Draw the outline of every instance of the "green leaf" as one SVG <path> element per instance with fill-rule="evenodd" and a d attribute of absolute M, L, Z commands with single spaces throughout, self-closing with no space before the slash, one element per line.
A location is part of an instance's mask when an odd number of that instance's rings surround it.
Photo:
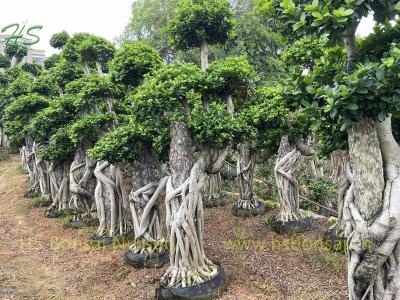
<path fill-rule="evenodd" d="M 355 103 L 351 103 L 347 105 L 346 108 L 350 110 L 357 110 L 358 109 L 358 105 Z"/>
<path fill-rule="evenodd" d="M 378 119 L 381 123 L 382 122 L 386 119 L 387 115 L 386 111 L 381 111 L 378 115 Z"/>

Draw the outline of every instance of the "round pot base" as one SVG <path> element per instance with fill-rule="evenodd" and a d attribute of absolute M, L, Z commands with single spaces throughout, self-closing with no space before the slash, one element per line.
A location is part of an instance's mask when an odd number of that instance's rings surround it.
<path fill-rule="evenodd" d="M 271 223 L 271 227 L 275 232 L 283 234 L 301 233 L 310 230 L 311 226 L 311 222 L 309 217 L 305 217 L 305 218 L 299 220 L 295 220 L 284 222 L 277 220 L 274 218 Z"/>
<path fill-rule="evenodd" d="M 113 241 L 113 239 L 112 237 L 104 236 L 100 236 L 94 235 L 90 237 L 88 241 L 90 245 L 95 246 L 104 246 L 111 245 Z"/>
<path fill-rule="evenodd" d="M 203 205 L 204 203 L 204 207 L 210 208 L 215 207 L 221 207 L 227 205 L 230 201 L 230 199 L 228 195 L 226 194 L 224 194 L 219 197 L 211 197 L 210 199 L 204 200 Z"/>
<path fill-rule="evenodd" d="M 234 216 L 241 217 L 250 217 L 254 216 L 261 215 L 266 211 L 266 206 L 263 202 L 259 201 L 257 207 L 249 209 L 238 207 L 235 205 L 233 206 L 231 211 Z"/>
<path fill-rule="evenodd" d="M 161 267 L 167 262 L 168 256 L 166 252 L 156 253 L 146 256 L 148 255 L 137 253 L 132 252 L 134 251 L 129 250 L 124 253 L 124 261 L 129 265 L 133 267 L 138 269 L 145 268 L 159 268 Z"/>
<path fill-rule="evenodd" d="M 218 264 L 218 274 L 209 280 L 194 286 L 182 288 L 180 287 L 167 287 L 161 284 L 156 290 L 156 299 L 161 300 L 188 300 L 192 299 L 199 300 L 204 300 L 215 299 L 221 296 L 226 287 L 226 277 L 223 268 Z"/>

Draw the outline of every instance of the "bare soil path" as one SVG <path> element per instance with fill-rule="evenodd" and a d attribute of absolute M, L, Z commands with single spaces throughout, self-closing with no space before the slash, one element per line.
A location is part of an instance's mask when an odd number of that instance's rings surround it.
<path fill-rule="evenodd" d="M 33 200 L 22 198 L 27 186 L 27 175 L 22 172 L 18 155 L 12 155 L 8 161 L 0 162 L 0 299 L 154 299 L 154 287 L 165 269 L 147 270 L 136 270 L 124 265 L 121 257 L 128 245 L 117 245 L 104 248 L 93 248 L 87 245 L 86 240 L 94 232 L 95 228 L 80 230 L 63 228 L 60 220 L 48 219 L 44 217 L 44 208 L 33 208 Z M 302 300 L 345 299 L 347 294 L 345 272 L 345 256 L 326 252 L 311 245 L 317 242 L 327 225 L 325 220 L 314 221 L 312 231 L 293 237 L 277 236 L 265 225 L 261 222 L 266 216 L 243 220 L 230 215 L 230 206 L 222 208 L 206 209 L 205 247 L 208 256 L 221 262 L 229 278 L 229 286 L 221 299 L 245 299 Z"/>

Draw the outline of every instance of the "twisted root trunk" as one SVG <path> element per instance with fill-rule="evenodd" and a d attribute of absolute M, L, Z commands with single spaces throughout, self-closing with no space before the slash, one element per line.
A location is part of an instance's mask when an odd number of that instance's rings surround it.
<path fill-rule="evenodd" d="M 196 163 L 194 159 L 193 145 L 188 128 L 184 123 L 176 123 L 172 126 L 171 135 L 171 143 L 170 158 L 171 176 L 168 180 L 167 184 L 166 207 L 166 221 L 170 242 L 170 266 L 164 274 L 161 280 L 163 284 L 172 287 L 185 287 L 199 284 L 210 279 L 217 274 L 218 270 L 216 265 L 206 258 L 203 247 L 203 237 L 204 225 L 202 195 L 203 186 L 206 179 L 205 164 L 202 156 Z"/>
<path fill-rule="evenodd" d="M 203 245 L 203 237 L 204 225 L 202 195 L 202 187 L 206 178 L 204 167 L 201 162 L 197 162 L 191 170 L 190 175 L 177 189 L 173 187 L 171 178 L 168 179 L 167 186 L 166 207 L 167 205 L 167 227 L 170 233 L 170 266 L 163 276 L 161 281 L 169 286 L 174 287 L 178 286 L 185 287 L 199 284 L 212 278 L 217 274 L 217 266 L 205 257 Z"/>
<path fill-rule="evenodd" d="M 50 189 L 51 195 L 53 202 L 51 208 L 62 211 L 68 208 L 68 202 L 70 193 L 69 192 L 69 176 L 70 162 L 66 161 L 59 163 L 54 163 L 50 165 L 48 170 L 50 185 Z"/>
<path fill-rule="evenodd" d="M 128 207 L 129 207 L 128 196 L 123 180 L 123 176 L 119 167 L 103 161 L 98 161 L 94 174 L 97 180 L 97 184 L 95 190 L 95 198 L 97 211 L 100 224 L 97 233 L 98 236 L 107 236 L 111 237 L 119 235 L 121 236 L 128 232 L 130 228 L 127 211 Z"/>
<path fill-rule="evenodd" d="M 347 197 L 345 204 L 345 214 L 347 228 L 349 265 L 348 266 L 348 282 L 350 299 L 399 299 L 400 295 L 399 285 L 400 275 L 400 203 L 399 199 L 400 191 L 400 149 L 393 137 L 391 129 L 391 119 L 390 117 L 382 123 L 376 123 L 370 119 L 365 119 L 354 125 L 349 131 L 349 140 L 350 160 L 353 173 L 351 180 L 354 191 L 354 197 Z"/>
<path fill-rule="evenodd" d="M 157 164 L 148 148 L 143 150 L 139 159 L 133 165 L 134 172 L 133 177 L 133 187 L 129 197 L 133 224 L 135 236 L 135 240 L 130 249 L 135 253 L 149 255 L 155 252 L 160 252 L 164 251 L 166 242 L 162 237 L 162 233 L 159 214 L 159 201 L 161 193 L 165 191 L 167 176 L 157 182 Z"/>
<path fill-rule="evenodd" d="M 337 207 L 338 213 L 337 222 L 329 228 L 328 232 L 333 232 L 337 238 L 346 238 L 346 221 L 344 217 L 346 202 L 351 201 L 354 196 L 353 194 L 354 186 L 351 181 L 352 175 L 349 159 L 348 151 L 339 150 L 332 153 L 331 155 L 332 173 L 331 177 L 333 181 L 337 184 L 338 188 L 338 201 Z"/>
<path fill-rule="evenodd" d="M 206 175 L 206 178 L 205 183 L 203 187 L 203 195 L 206 200 L 211 202 L 215 199 L 219 198 L 221 195 L 222 178 L 220 172 L 219 172 L 215 174 Z"/>
<path fill-rule="evenodd" d="M 50 187 L 50 178 L 48 174 L 48 172 L 49 164 L 46 162 L 40 159 L 37 154 L 38 150 L 43 146 L 34 142 L 33 145 L 32 149 L 33 161 L 33 171 L 34 179 L 33 184 L 34 188 L 37 184 L 39 187 L 40 192 L 43 197 L 49 197 L 51 196 Z"/>
<path fill-rule="evenodd" d="M 240 195 L 240 199 L 234 204 L 234 207 L 241 208 L 248 210 L 256 208 L 259 204 L 259 201 L 254 197 L 253 190 L 253 176 L 255 164 L 254 163 L 254 156 L 248 144 L 241 144 L 239 147 L 239 157 L 237 163 L 237 175 Z"/>
<path fill-rule="evenodd" d="M 278 191 L 280 198 L 280 211 L 276 219 L 277 220 L 283 222 L 298 220 L 303 217 L 299 210 L 299 189 L 296 170 L 296 167 L 300 159 L 301 155 L 300 151 L 295 148 L 297 147 L 291 148 L 287 136 L 283 136 L 281 142 L 278 152 L 278 158 L 274 170 L 276 182 L 278 187 Z"/>
<path fill-rule="evenodd" d="M 70 170 L 70 187 L 71 196 L 69 202 L 69 207 L 74 210 L 75 218 L 78 220 L 82 218 L 93 218 L 97 217 L 96 212 L 96 207 L 94 199 L 94 192 L 96 184 L 96 179 L 94 176 L 94 169 L 96 164 L 95 160 L 91 159 L 86 153 L 86 147 L 77 148 Z"/>

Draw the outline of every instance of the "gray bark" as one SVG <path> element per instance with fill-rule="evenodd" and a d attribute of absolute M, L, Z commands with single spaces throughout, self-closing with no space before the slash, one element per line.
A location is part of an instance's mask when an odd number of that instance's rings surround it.
<path fill-rule="evenodd" d="M 135 241 L 130 247 L 133 252 L 148 255 L 155 252 L 161 252 L 165 250 L 166 241 L 162 238 L 162 234 L 159 213 L 160 195 L 165 189 L 167 177 L 163 178 L 159 181 L 159 175 L 157 171 L 157 164 L 148 147 L 144 147 L 138 160 L 133 163 L 132 167 L 133 171 L 132 180 L 132 189 L 129 196 L 132 219 L 135 235 Z"/>
<path fill-rule="evenodd" d="M 78 146 L 75 152 L 74 158 L 70 168 L 70 178 L 69 187 L 71 194 L 69 202 L 69 207 L 74 210 L 75 219 L 88 218 L 97 218 L 94 194 L 96 183 L 96 179 L 94 175 L 94 169 L 96 165 L 96 161 L 95 161 L 87 155 L 86 151 L 89 147 L 89 145 L 84 146 Z"/>
<path fill-rule="evenodd" d="M 354 197 L 345 203 L 346 225 L 348 240 L 348 254 L 349 258 L 348 275 L 348 282 L 350 299 L 399 299 L 400 295 L 399 289 L 400 275 L 400 247 L 399 243 L 400 237 L 400 207 L 399 203 L 400 185 L 400 149 L 393 137 L 391 129 L 391 117 L 380 123 L 375 122 L 371 119 L 367 118 L 353 125 L 349 132 L 350 162 L 353 174 L 349 179 L 354 186 Z"/>
<path fill-rule="evenodd" d="M 170 241 L 170 266 L 164 274 L 161 281 L 168 286 L 176 286 L 185 287 L 195 285 L 208 280 L 217 274 L 217 266 L 205 257 L 203 245 L 203 239 L 204 223 L 202 197 L 202 190 L 206 175 L 205 171 L 207 167 L 202 153 L 196 162 L 193 151 L 193 143 L 187 126 L 183 123 L 175 123 L 172 127 L 171 136 L 170 165 L 171 175 L 167 183 L 166 208 L 166 223 Z"/>
<path fill-rule="evenodd" d="M 259 204 L 253 193 L 253 177 L 255 165 L 254 158 L 254 154 L 247 143 L 239 145 L 239 155 L 237 163 L 237 177 L 239 188 L 240 198 L 234 205 L 235 207 L 247 209 L 251 209 L 256 208 Z"/>
<path fill-rule="evenodd" d="M 287 136 L 283 136 L 281 142 L 278 152 L 278 158 L 274 170 L 276 182 L 278 187 L 278 191 L 280 198 L 280 211 L 276 219 L 280 221 L 284 222 L 302 219 L 303 217 L 299 210 L 299 194 L 298 175 L 296 171 L 296 167 L 301 157 L 300 151 L 290 145 Z"/>

